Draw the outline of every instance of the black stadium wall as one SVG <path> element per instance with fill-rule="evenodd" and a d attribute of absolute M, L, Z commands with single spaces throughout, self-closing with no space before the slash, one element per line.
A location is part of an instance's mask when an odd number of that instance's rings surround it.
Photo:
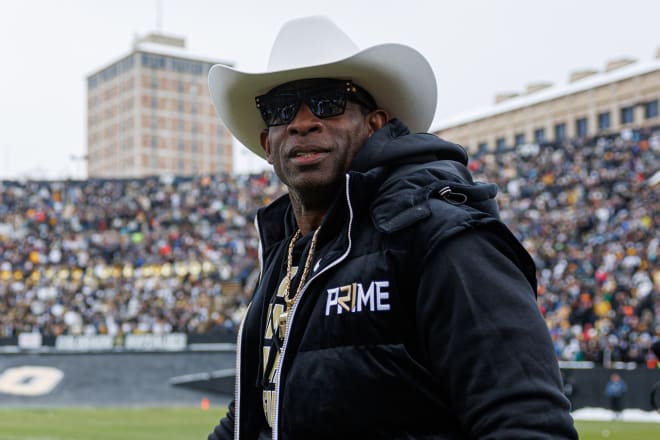
<path fill-rule="evenodd" d="M 232 350 L 219 351 L 72 353 L 0 354 L 0 406 L 12 407 L 31 406 L 182 406 L 200 405 L 201 399 L 208 398 L 217 406 L 227 405 L 233 396 L 235 357 Z M 571 401 L 573 409 L 588 407 L 607 407 L 607 400 L 604 393 L 605 386 L 611 373 L 616 371 L 627 383 L 629 389 L 623 401 L 626 408 L 652 409 L 650 395 L 654 385 L 660 383 L 660 369 L 653 370 L 644 368 L 611 370 L 597 367 L 593 368 L 562 368 L 565 385 L 565 392 Z"/>
<path fill-rule="evenodd" d="M 199 405 L 202 398 L 212 399 L 214 405 L 225 405 L 229 402 L 233 388 L 234 352 L 208 352 L 116 353 L 70 354 L 0 354 L 0 406 L 182 406 Z M 196 383 L 206 383 L 204 376 L 214 377 L 207 373 L 218 370 L 232 373 L 224 381 L 216 377 L 215 385 L 224 387 L 214 390 L 209 387 L 201 388 Z M 189 381 L 192 386 L 182 386 Z"/>
<path fill-rule="evenodd" d="M 628 391 L 623 399 L 623 408 L 636 408 L 646 410 L 653 410 L 651 402 L 651 392 L 656 384 L 660 384 L 660 369 L 649 369 L 642 367 L 629 370 L 625 369 L 609 369 L 596 367 L 587 369 L 561 369 L 564 380 L 565 393 L 571 402 L 574 410 L 585 407 L 603 407 L 608 408 L 608 403 L 605 393 L 605 388 L 611 374 L 616 373 L 621 376 L 628 386 Z"/>

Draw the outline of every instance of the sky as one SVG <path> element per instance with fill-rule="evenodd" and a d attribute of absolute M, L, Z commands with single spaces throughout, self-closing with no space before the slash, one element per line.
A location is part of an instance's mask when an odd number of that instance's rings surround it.
<path fill-rule="evenodd" d="M 130 52 L 135 36 L 158 30 L 185 38 L 190 53 L 233 62 L 238 70 L 264 71 L 271 47 L 279 28 L 288 20 L 309 15 L 327 15 L 362 48 L 392 42 L 409 45 L 424 54 L 433 66 L 438 84 L 438 103 L 434 126 L 453 116 L 491 105 L 497 92 L 521 92 L 532 82 L 566 83 L 571 71 L 586 68 L 602 70 L 609 60 L 624 57 L 650 61 L 660 45 L 660 0 L 451 0 L 360 1 L 356 0 L 313 1 L 291 0 L 265 1 L 245 0 L 0 0 L 0 179 L 38 178 L 55 179 L 85 177 L 86 131 L 86 75 Z M 235 145 L 235 171 L 242 172 L 262 168 L 268 165 L 241 146 Z"/>

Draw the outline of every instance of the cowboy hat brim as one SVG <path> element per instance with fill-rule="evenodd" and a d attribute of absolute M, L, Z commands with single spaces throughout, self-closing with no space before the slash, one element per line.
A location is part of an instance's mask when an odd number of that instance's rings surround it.
<path fill-rule="evenodd" d="M 266 157 L 260 143 L 260 133 L 266 126 L 254 101 L 255 96 L 266 93 L 274 87 L 291 81 L 315 78 L 349 79 L 369 92 L 374 98 L 379 108 L 386 110 L 391 117 L 395 117 L 407 124 L 411 132 L 424 132 L 429 129 L 435 112 L 437 96 L 437 87 L 434 73 L 427 60 L 413 48 L 398 44 L 382 44 L 365 49 L 353 55 L 340 60 L 324 64 L 263 73 L 243 72 L 221 64 L 214 65 L 209 72 L 209 88 L 216 111 L 231 133 L 244 145 L 260 157 Z"/>

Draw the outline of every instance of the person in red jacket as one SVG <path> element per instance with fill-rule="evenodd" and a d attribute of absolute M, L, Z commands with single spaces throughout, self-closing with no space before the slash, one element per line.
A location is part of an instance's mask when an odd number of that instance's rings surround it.
<path fill-rule="evenodd" d="M 345 33 L 324 17 L 310 17 L 287 22 L 274 42 L 267 73 L 247 73 L 219 64 L 209 71 L 209 87 L 218 114 L 241 144 L 269 162 L 289 192 L 258 212 L 255 220 L 260 240 L 260 278 L 240 329 L 237 342 L 236 395 L 227 414 L 209 435 L 209 439 L 397 439 L 577 439 L 549 334 L 535 302 L 535 273 L 533 260 L 498 217 L 495 185 L 474 182 L 467 167 L 467 154 L 462 147 L 427 133 L 436 107 L 436 80 L 428 61 L 414 49 L 398 44 L 382 44 L 360 51 Z"/>

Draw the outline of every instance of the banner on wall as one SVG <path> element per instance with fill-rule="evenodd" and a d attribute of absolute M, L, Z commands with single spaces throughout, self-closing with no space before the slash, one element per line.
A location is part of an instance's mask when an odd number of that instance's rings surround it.
<path fill-rule="evenodd" d="M 114 341 L 112 336 L 106 335 L 63 335 L 56 337 L 55 348 L 60 351 L 74 351 L 78 352 L 103 351 L 112 350 L 114 347 Z"/>

